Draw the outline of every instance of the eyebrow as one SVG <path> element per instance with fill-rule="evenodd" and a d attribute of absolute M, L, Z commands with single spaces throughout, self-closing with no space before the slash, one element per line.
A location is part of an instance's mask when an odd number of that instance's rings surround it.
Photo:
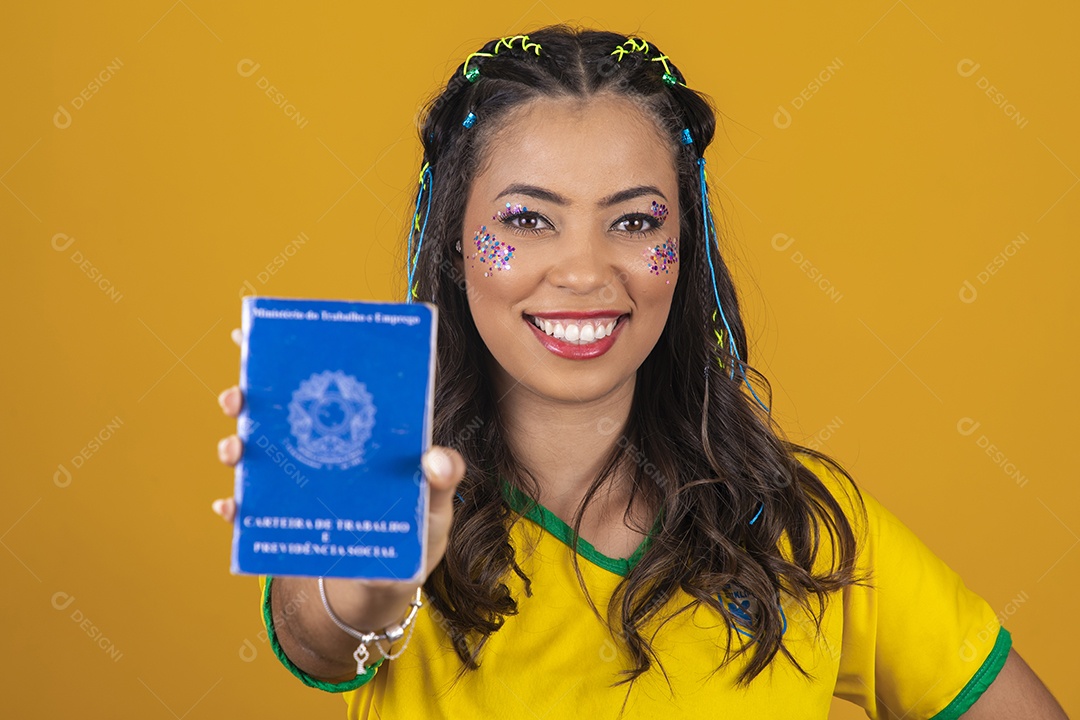
<path fill-rule="evenodd" d="M 643 185 L 630 188 L 617 192 L 603 199 L 598 203 L 602 207 L 608 207 L 629 200 L 644 196 L 653 195 L 657 195 L 667 202 L 667 198 L 663 194 L 657 187 L 650 185 Z"/>
<path fill-rule="evenodd" d="M 498 195 L 494 198 L 497 200 L 508 195 L 524 195 L 547 201 L 553 204 L 560 205 L 568 205 L 567 199 L 556 193 L 538 186 L 516 183 L 508 186 Z"/>
<path fill-rule="evenodd" d="M 566 198 L 550 190 L 538 186 L 516 183 L 508 186 L 494 199 L 498 200 L 505 196 L 515 194 L 528 196 L 562 206 L 570 204 Z M 603 198 L 597 203 L 601 207 L 609 207 L 625 201 L 648 195 L 657 195 L 666 202 L 668 198 L 654 185 L 643 185 L 625 189 Z"/>

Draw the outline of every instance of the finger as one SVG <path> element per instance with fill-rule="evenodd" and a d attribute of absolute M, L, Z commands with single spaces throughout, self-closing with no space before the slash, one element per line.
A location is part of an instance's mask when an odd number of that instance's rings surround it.
<path fill-rule="evenodd" d="M 242 454 L 243 446 L 238 436 L 234 434 L 226 437 L 220 440 L 217 447 L 219 459 L 222 463 L 232 466 L 238 462 Z"/>
<path fill-rule="evenodd" d="M 219 404 L 225 414 L 231 417 L 237 417 L 243 405 L 243 396 L 238 386 L 232 386 L 219 394 L 218 399 Z"/>
<path fill-rule="evenodd" d="M 241 346 L 242 344 L 242 334 L 241 329 L 237 328 L 233 328 L 230 335 L 233 341 L 236 345 Z"/>
<path fill-rule="evenodd" d="M 234 498 L 216 499 L 212 504 L 212 510 L 228 522 L 234 522 L 236 507 Z"/>
<path fill-rule="evenodd" d="M 422 459 L 425 475 L 429 482 L 431 506 L 433 510 L 437 510 L 444 505 L 452 505 L 452 498 L 457 486 L 463 478 L 465 470 L 465 462 L 459 453 L 451 448 L 435 446 L 425 453 Z"/>

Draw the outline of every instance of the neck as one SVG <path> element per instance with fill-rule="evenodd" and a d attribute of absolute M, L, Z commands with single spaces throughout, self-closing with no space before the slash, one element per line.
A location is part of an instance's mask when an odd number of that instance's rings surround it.
<path fill-rule="evenodd" d="M 632 375 L 626 382 L 602 396 L 586 401 L 566 401 L 539 395 L 518 382 L 501 383 L 499 408 L 507 429 L 506 440 L 516 460 L 534 476 L 540 487 L 540 503 L 567 522 L 576 513 L 587 490 L 601 469 L 607 456 L 616 443 L 628 417 L 633 399 L 635 379 Z M 628 504 L 629 496 L 625 473 L 620 473 L 590 501 L 589 515 L 595 517 L 621 517 Z"/>

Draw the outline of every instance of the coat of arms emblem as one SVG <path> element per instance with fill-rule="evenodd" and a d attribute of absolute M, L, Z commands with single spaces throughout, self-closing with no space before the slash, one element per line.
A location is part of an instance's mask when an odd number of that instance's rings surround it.
<path fill-rule="evenodd" d="M 293 393 L 289 408 L 288 421 L 295 444 L 287 441 L 286 446 L 291 454 L 300 462 L 318 469 L 326 468 L 347 469 L 363 462 L 365 442 L 371 437 L 376 409 L 371 395 L 363 384 L 343 371 L 327 371 L 310 375 Z"/>

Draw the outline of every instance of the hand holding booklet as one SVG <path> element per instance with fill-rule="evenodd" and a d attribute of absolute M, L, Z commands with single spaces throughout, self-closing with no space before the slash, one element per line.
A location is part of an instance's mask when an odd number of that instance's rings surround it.
<path fill-rule="evenodd" d="M 279 298 L 243 297 L 240 386 L 245 403 L 238 419 L 238 435 L 245 446 L 235 476 L 236 513 L 232 551 L 232 573 L 420 581 L 425 567 L 428 488 L 419 457 L 430 447 L 434 385 L 437 309 L 425 303 L 382 303 Z"/>

